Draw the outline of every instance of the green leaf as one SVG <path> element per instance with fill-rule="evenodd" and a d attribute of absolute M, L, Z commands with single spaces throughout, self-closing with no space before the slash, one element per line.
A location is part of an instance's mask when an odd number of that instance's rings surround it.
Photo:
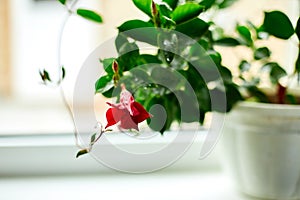
<path fill-rule="evenodd" d="M 137 19 L 133 19 L 135 20 L 129 20 L 125 22 L 118 27 L 119 32 L 123 32 L 128 31 L 133 29 L 146 28 L 154 28 L 154 26 L 151 22 L 147 22 Z"/>
<path fill-rule="evenodd" d="M 269 103 L 270 101 L 266 95 L 262 91 L 257 88 L 257 86 L 253 85 L 249 85 L 245 87 L 246 89 L 249 93 L 251 97 L 256 97 L 258 100 L 259 101 L 263 103 Z"/>
<path fill-rule="evenodd" d="M 172 9 L 176 8 L 178 1 L 179 0 L 161 0 L 164 2 L 168 4 Z"/>
<path fill-rule="evenodd" d="M 51 82 L 51 79 L 49 73 L 44 69 L 43 71 L 39 71 L 40 76 L 43 81 L 43 82 L 47 81 Z"/>
<path fill-rule="evenodd" d="M 195 38 L 199 38 L 205 34 L 208 30 L 209 26 L 209 24 L 202 20 L 198 18 L 195 18 L 195 19 L 188 21 L 177 26 L 175 30 L 184 34 L 190 37 Z"/>
<path fill-rule="evenodd" d="M 297 99 L 294 95 L 290 94 L 286 94 L 286 101 L 290 104 L 297 104 Z"/>
<path fill-rule="evenodd" d="M 78 157 L 87 153 L 88 153 L 88 150 L 87 149 L 83 149 L 77 152 L 79 153 L 76 154 L 76 158 L 78 158 Z"/>
<path fill-rule="evenodd" d="M 98 133 L 95 133 L 91 136 L 90 143 L 93 143 L 95 141 L 96 137 L 96 134 Z"/>
<path fill-rule="evenodd" d="M 178 101 L 181 115 L 180 121 L 189 123 L 192 122 L 199 122 L 203 121 L 200 118 L 200 112 L 199 110 L 200 106 L 198 103 L 198 99 L 192 97 L 198 97 L 196 96 L 195 96 L 195 92 L 192 87 L 191 89 L 185 88 L 185 90 L 176 91 L 175 93 Z"/>
<path fill-rule="evenodd" d="M 103 68 L 107 73 L 109 76 L 110 74 L 111 78 L 114 73 L 112 67 L 112 63 L 114 62 L 115 58 L 106 58 L 102 60 L 99 61 L 103 64 Z"/>
<path fill-rule="evenodd" d="M 61 67 L 62 71 L 62 79 L 64 79 L 66 74 L 66 70 L 65 70 L 64 66 Z"/>
<path fill-rule="evenodd" d="M 106 92 L 112 88 L 114 87 L 113 81 L 112 80 L 112 76 L 106 75 L 107 76 L 103 76 L 98 79 L 95 84 L 95 89 L 96 93 L 102 93 Z"/>
<path fill-rule="evenodd" d="M 180 86 L 181 80 L 181 78 L 177 72 L 178 71 L 173 71 L 167 68 L 164 68 L 160 65 L 158 65 L 152 68 L 151 76 L 154 81 L 154 83 L 157 83 L 166 87 L 170 89 L 175 89 L 175 88 Z"/>
<path fill-rule="evenodd" d="M 202 0 L 199 4 L 205 7 L 205 10 L 209 9 L 211 7 L 215 4 L 216 0 Z"/>
<path fill-rule="evenodd" d="M 138 9 L 139 9 L 150 17 L 152 17 L 151 8 L 152 0 L 133 0 L 133 2 Z"/>
<path fill-rule="evenodd" d="M 212 51 L 208 53 L 209 57 L 213 60 L 216 65 L 219 66 L 221 65 L 222 59 L 221 54 L 215 51 Z"/>
<path fill-rule="evenodd" d="M 157 37 L 158 33 L 156 29 L 154 27 L 152 23 L 143 21 L 141 20 L 131 20 L 124 23 L 120 26 L 118 28 L 120 33 L 121 32 L 125 32 L 122 34 L 124 34 L 129 37 L 130 37 L 135 40 L 148 43 L 155 46 L 157 45 Z"/>
<path fill-rule="evenodd" d="M 224 81 L 226 83 L 232 83 L 232 75 L 231 71 L 227 68 L 223 66 L 217 68 L 219 69 L 223 82 Z"/>
<path fill-rule="evenodd" d="M 270 79 L 273 84 L 277 84 L 280 78 L 281 78 L 287 75 L 286 71 L 277 63 L 275 62 L 269 62 L 271 63 L 267 63 L 262 67 L 262 71 L 264 69 L 268 69 L 269 71 Z"/>
<path fill-rule="evenodd" d="M 256 49 L 254 53 L 254 59 L 257 60 L 258 60 L 270 57 L 271 53 L 271 51 L 266 47 L 263 47 Z"/>
<path fill-rule="evenodd" d="M 129 42 L 124 34 L 120 33 L 119 33 L 115 40 L 115 45 L 118 52 L 119 54 L 120 52 L 120 50 L 123 46 L 124 45 L 128 43 L 129 43 Z"/>
<path fill-rule="evenodd" d="M 137 64 L 136 60 L 139 56 L 139 49 L 135 42 L 131 43 L 127 43 L 122 46 L 122 48 L 120 48 L 119 53 L 120 55 L 117 60 L 119 64 L 119 68 L 121 72 L 123 71 L 127 71 L 137 66 Z"/>
<path fill-rule="evenodd" d="M 241 72 L 245 72 L 249 70 L 251 66 L 250 63 L 249 64 L 246 60 L 242 60 L 240 64 L 239 65 L 239 69 Z"/>
<path fill-rule="evenodd" d="M 161 63 L 161 62 L 158 58 L 158 57 L 153 55 L 147 54 L 141 54 L 137 59 L 137 61 L 139 65 L 146 64 L 157 63 Z"/>
<path fill-rule="evenodd" d="M 163 134 L 166 128 L 164 128 L 167 120 L 167 114 L 164 103 L 162 97 L 155 96 L 146 102 L 146 110 L 147 110 L 151 113 L 152 117 L 148 119 L 147 118 L 147 123 L 152 130 L 161 132 Z"/>
<path fill-rule="evenodd" d="M 251 46 L 253 43 L 250 30 L 245 26 L 237 26 L 236 29 L 244 41 L 246 42 L 247 46 Z"/>
<path fill-rule="evenodd" d="M 82 17 L 89 20 L 99 23 L 102 23 L 103 21 L 101 16 L 97 13 L 93 11 L 85 9 L 77 9 L 77 14 Z"/>
<path fill-rule="evenodd" d="M 292 24 L 288 16 L 283 13 L 279 11 L 274 11 L 270 12 L 265 12 L 265 15 L 263 25 L 264 31 L 265 31 L 274 36 L 283 39 L 287 39 L 291 37 L 294 33 L 295 32 Z"/>
<path fill-rule="evenodd" d="M 300 16 L 297 21 L 297 24 L 295 30 L 296 34 L 298 38 L 299 41 L 300 39 Z"/>
<path fill-rule="evenodd" d="M 274 84 L 278 83 L 279 79 L 287 75 L 286 71 L 281 67 L 279 65 L 275 65 L 271 70 L 270 74 L 271 80 Z"/>
<path fill-rule="evenodd" d="M 220 113 L 229 112 L 237 102 L 243 100 L 243 98 L 240 93 L 235 84 L 225 84 L 225 92 L 223 88 L 219 87 L 217 87 L 211 90 L 210 93 L 212 99 L 214 99 L 214 106 L 212 107 L 213 111 L 222 112 Z M 223 98 L 224 100 L 224 95 L 226 98 L 226 105 L 224 105 Z"/>
<path fill-rule="evenodd" d="M 120 93 L 121 92 L 120 87 L 116 87 L 116 88 L 112 86 L 111 88 L 106 91 L 102 92 L 102 95 L 107 98 L 117 97 Z"/>
<path fill-rule="evenodd" d="M 66 4 L 66 0 L 58 0 L 61 4 L 65 5 Z"/>
<path fill-rule="evenodd" d="M 223 2 L 222 2 L 217 6 L 221 9 L 223 9 L 229 7 L 234 4 L 237 0 L 223 0 Z"/>
<path fill-rule="evenodd" d="M 172 20 L 176 22 L 176 24 L 179 24 L 190 20 L 195 18 L 199 16 L 200 13 L 204 10 L 204 6 L 198 5 L 200 4 L 193 3 L 187 2 L 189 3 L 186 3 L 177 7 L 173 12 L 172 15 Z"/>
<path fill-rule="evenodd" d="M 225 37 L 227 38 L 222 38 L 215 41 L 214 42 L 215 45 L 224 46 L 236 46 L 240 45 L 240 42 L 239 41 L 235 39 L 230 37 Z"/>
<path fill-rule="evenodd" d="M 243 100 L 243 98 L 238 89 L 238 86 L 234 84 L 227 84 L 225 85 L 226 91 L 227 107 L 227 112 L 228 112 L 233 108 L 236 103 L 242 100 Z"/>
<path fill-rule="evenodd" d="M 299 47 L 298 57 L 295 64 L 295 72 L 299 73 L 298 74 L 299 77 L 300 71 L 300 49 Z"/>
<path fill-rule="evenodd" d="M 132 73 L 133 80 L 135 80 L 135 82 L 139 81 L 143 81 L 142 82 L 147 84 L 152 83 L 153 83 L 152 79 L 151 78 L 147 72 L 146 70 L 141 67 L 137 67 L 130 70 L 131 75 Z"/>

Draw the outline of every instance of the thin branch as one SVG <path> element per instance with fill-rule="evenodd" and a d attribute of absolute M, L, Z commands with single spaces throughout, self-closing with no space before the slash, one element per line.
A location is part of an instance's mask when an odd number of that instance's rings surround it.
<path fill-rule="evenodd" d="M 71 106 L 70 105 L 68 102 L 61 83 L 62 83 L 63 78 L 62 76 L 61 49 L 63 33 L 65 28 L 65 26 L 68 21 L 70 17 L 73 13 L 73 11 L 72 11 L 76 4 L 77 4 L 78 0 L 74 0 L 70 5 L 69 7 L 66 7 L 68 11 L 62 23 L 59 34 L 58 43 L 57 59 L 58 61 L 58 70 L 59 78 L 57 83 L 59 87 L 61 97 L 64 105 L 67 109 L 68 113 L 72 120 L 73 126 L 76 146 L 81 149 L 84 148 L 80 145 L 79 140 L 79 135 L 78 131 L 76 127 L 75 121 Z"/>

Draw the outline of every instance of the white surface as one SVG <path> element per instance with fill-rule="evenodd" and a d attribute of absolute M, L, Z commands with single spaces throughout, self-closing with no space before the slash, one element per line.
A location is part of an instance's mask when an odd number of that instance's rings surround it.
<path fill-rule="evenodd" d="M 197 200 L 201 199 L 206 200 L 249 200 L 253 198 L 244 196 L 235 191 L 226 178 L 220 173 L 202 173 L 198 173 L 184 174 L 180 173 L 174 174 L 160 174 L 160 173 L 136 175 L 124 174 L 117 173 L 109 176 L 83 176 L 61 177 L 44 177 L 4 178 L 0 179 L 0 199 L 7 200 L 41 200 L 39 199 L 48 200 L 79 200 L 96 199 L 115 200 L 119 199 L 142 200 Z"/>
<path fill-rule="evenodd" d="M 93 158 L 99 156 L 105 152 L 103 151 L 98 152 L 92 151 L 92 156 L 86 155 L 76 159 L 75 156 L 78 150 L 74 143 L 74 136 L 71 134 L 53 134 L 49 135 L 26 135 L 0 136 L 0 177 L 8 176 L 51 175 L 66 175 L 99 173 L 104 174 L 112 173 L 113 171 L 102 165 Z M 202 170 L 215 170 L 220 168 L 218 157 L 215 151 L 203 160 L 199 159 L 205 133 L 203 131 L 198 134 L 193 143 L 183 156 L 177 160 L 175 158 L 176 163 L 169 163 L 171 166 L 164 170 L 164 172 L 184 171 L 187 172 Z M 107 137 L 111 142 L 110 144 L 103 144 L 104 137 L 100 139 L 98 145 L 106 148 L 115 146 L 125 151 L 136 152 L 146 151 L 156 149 L 159 147 L 167 145 L 173 142 L 172 133 L 149 140 L 144 140 L 139 142 L 135 142 L 135 138 L 131 138 L 123 134 L 108 134 Z M 124 165 L 140 169 L 150 166 L 146 162 L 161 164 L 160 159 L 152 161 L 149 160 L 142 162 L 139 159 L 134 162 L 129 162 L 124 156 L 118 160 L 116 165 L 110 167 L 119 167 Z M 105 155 L 109 154 L 112 157 L 120 156 L 123 152 L 106 151 Z M 107 165 L 106 159 L 99 159 Z M 181 143 L 176 142 L 172 145 L 180 145 Z M 166 165 L 161 166 L 165 167 Z"/>
<path fill-rule="evenodd" d="M 224 134 L 223 139 L 224 145 L 223 150 L 224 154 L 222 157 L 231 172 L 234 176 L 237 183 L 246 193 L 271 199 L 300 199 L 300 161 L 299 157 L 300 147 L 300 106 L 296 105 L 269 104 L 249 102 L 244 102 L 237 105 L 232 112 L 227 115 L 227 119 L 224 128 Z"/>

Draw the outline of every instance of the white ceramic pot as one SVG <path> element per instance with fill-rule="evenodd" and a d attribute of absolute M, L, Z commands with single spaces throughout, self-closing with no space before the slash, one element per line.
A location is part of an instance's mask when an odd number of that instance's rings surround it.
<path fill-rule="evenodd" d="M 286 200 L 289 199 L 300 199 L 300 106 L 243 102 L 239 104 L 229 113 L 226 116 L 221 143 L 222 154 L 224 167 L 232 176 L 237 187 L 243 192 L 250 195 L 262 198 Z"/>

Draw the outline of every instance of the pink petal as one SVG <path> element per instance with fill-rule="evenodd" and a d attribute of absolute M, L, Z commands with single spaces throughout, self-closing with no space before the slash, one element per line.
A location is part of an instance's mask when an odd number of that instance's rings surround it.
<path fill-rule="evenodd" d="M 126 89 L 125 85 L 123 84 L 121 85 L 122 91 L 120 95 L 120 105 L 121 103 L 124 107 L 125 108 L 129 111 L 130 115 L 133 115 L 133 111 L 131 109 L 131 105 L 134 101 L 134 99 L 131 93 L 127 90 Z"/>
<path fill-rule="evenodd" d="M 134 121 L 128 112 L 128 115 L 125 117 L 121 119 L 120 127 L 124 129 L 134 129 L 138 131 L 138 124 L 134 122 Z"/>

